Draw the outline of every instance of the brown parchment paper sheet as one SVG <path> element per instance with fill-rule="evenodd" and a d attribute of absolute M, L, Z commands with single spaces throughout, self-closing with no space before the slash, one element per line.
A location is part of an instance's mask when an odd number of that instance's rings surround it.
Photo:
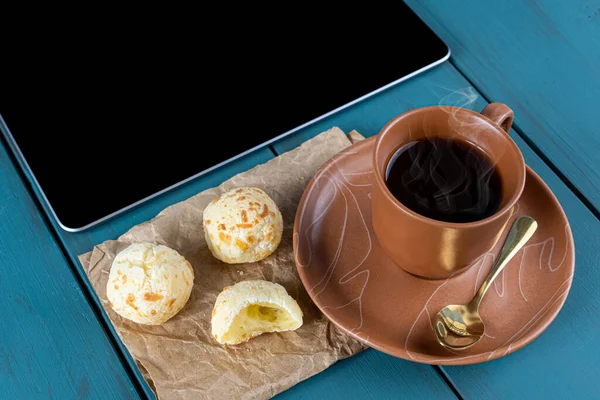
<path fill-rule="evenodd" d="M 136 226 L 116 240 L 107 241 L 97 246 L 90 252 L 80 256 L 80 260 L 109 317 L 121 338 L 159 399 L 261 399 L 268 398 L 323 370 L 337 361 L 363 350 L 363 345 L 334 326 L 312 303 L 298 276 L 293 258 L 292 239 L 294 219 L 299 200 L 308 181 L 329 158 L 363 137 L 354 131 L 347 137 L 339 128 L 333 128 L 307 141 L 297 148 L 229 179 L 218 187 L 204 191 L 184 201 L 168 207 L 151 220 Z M 168 246 L 178 251 L 194 266 L 195 280 L 192 294 L 186 306 L 174 317 L 161 326 L 149 326 L 139 325 L 121 317 L 108 306 L 105 289 L 111 264 L 116 254 L 133 242 L 147 241 Z M 213 258 L 205 242 L 202 226 L 202 214 L 204 209 L 217 195 L 235 187 L 252 186 L 261 188 L 273 198 L 283 214 L 284 228 L 282 242 L 274 254 L 259 263 L 235 265 L 225 264 Z M 304 314 L 304 325 L 294 332 L 266 334 L 238 346 L 223 346 L 217 343 L 211 335 L 211 313 L 217 296 L 225 286 L 252 279 L 261 279 L 279 283 L 297 300 Z"/>

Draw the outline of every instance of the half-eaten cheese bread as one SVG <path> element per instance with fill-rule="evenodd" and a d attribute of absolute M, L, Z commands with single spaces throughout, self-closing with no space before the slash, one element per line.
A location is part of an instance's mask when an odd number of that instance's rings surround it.
<path fill-rule="evenodd" d="M 212 335 L 221 344 L 235 345 L 244 342 L 264 333 L 273 332 L 280 332 L 299 329 L 303 322 L 303 314 L 297 303 L 286 291 L 284 287 L 276 283 L 259 280 L 240 282 L 232 286 L 225 287 L 218 296 L 212 314 Z"/>

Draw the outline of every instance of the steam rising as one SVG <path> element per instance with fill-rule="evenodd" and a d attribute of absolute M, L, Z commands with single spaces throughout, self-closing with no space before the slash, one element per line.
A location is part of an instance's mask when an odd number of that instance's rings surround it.
<path fill-rule="evenodd" d="M 461 139 L 461 132 L 457 130 L 455 139 L 441 139 L 425 122 L 422 128 L 426 134 L 427 139 L 414 141 L 401 147 L 388 163 L 387 178 L 389 189 L 399 201 L 417 213 L 438 220 L 453 222 L 469 222 L 483 219 L 493 214 L 498 208 L 501 198 L 502 184 L 493 164 L 485 153 Z M 472 118 L 460 120 L 461 116 L 458 112 L 461 108 L 471 108 L 479 97 L 471 87 L 453 91 L 439 101 L 444 104 L 452 104 L 448 118 L 453 118 L 459 127 L 484 131 L 484 127 L 479 128 Z"/>
<path fill-rule="evenodd" d="M 397 156 L 389 171 L 388 184 L 393 194 L 405 205 L 414 211 L 431 218 L 451 222 L 469 222 L 485 218 L 495 212 L 499 202 L 500 190 L 500 182 L 493 166 L 487 159 L 485 155 L 475 148 L 460 141 L 436 138 L 412 142 L 399 149 Z"/>
<path fill-rule="evenodd" d="M 462 108 L 472 109 L 476 102 L 479 97 L 475 91 L 473 87 L 467 87 L 454 90 L 449 89 L 441 87 L 441 88 L 449 93 L 443 96 L 442 96 L 440 100 L 439 105 L 449 105 L 457 109 Z"/>

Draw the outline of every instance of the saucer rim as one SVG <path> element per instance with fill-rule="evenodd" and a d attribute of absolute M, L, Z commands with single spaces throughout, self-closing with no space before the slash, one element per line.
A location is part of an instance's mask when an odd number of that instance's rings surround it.
<path fill-rule="evenodd" d="M 351 149 L 375 144 L 377 136 L 373 136 L 362 140 L 349 146 L 323 164 L 307 184 L 300 199 L 294 220 L 293 235 L 293 246 L 294 262 L 301 281 L 312 301 L 317 307 L 333 324 L 365 345 L 396 357 L 421 364 L 434 365 L 471 365 L 494 360 L 514 353 L 531 343 L 541 335 L 557 317 L 570 293 L 575 273 L 575 251 L 572 231 L 567 216 L 559 201 L 543 179 L 526 163 L 526 177 L 523 190 L 524 192 L 529 180 L 526 178 L 530 176 L 539 182 L 543 190 L 553 203 L 568 226 L 568 245 L 571 255 L 569 264 L 571 273 L 565 294 L 561 296 L 536 324 L 529 329 L 521 338 L 498 347 L 487 357 L 489 351 L 468 355 L 461 359 L 456 356 L 433 355 L 416 351 L 410 351 L 414 358 L 409 356 L 405 348 L 395 347 L 383 343 L 379 343 L 367 340 L 354 333 L 339 323 L 328 309 L 323 309 L 319 300 L 316 300 L 306 286 L 307 277 L 304 268 L 299 267 L 297 244 L 299 220 L 301 215 L 300 211 L 306 202 L 308 196 L 317 178 L 341 157 L 347 156 Z"/>

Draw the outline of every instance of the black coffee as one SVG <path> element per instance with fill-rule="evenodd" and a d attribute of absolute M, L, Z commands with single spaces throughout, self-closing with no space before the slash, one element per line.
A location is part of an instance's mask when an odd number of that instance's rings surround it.
<path fill-rule="evenodd" d="M 470 222 L 484 219 L 497 211 L 502 198 L 502 182 L 493 164 L 486 154 L 474 146 L 464 141 L 440 138 L 429 138 L 424 140 L 413 141 L 401 147 L 390 160 L 387 172 L 387 185 L 392 194 L 404 205 L 422 215 L 437 220 L 449 222 Z"/>

